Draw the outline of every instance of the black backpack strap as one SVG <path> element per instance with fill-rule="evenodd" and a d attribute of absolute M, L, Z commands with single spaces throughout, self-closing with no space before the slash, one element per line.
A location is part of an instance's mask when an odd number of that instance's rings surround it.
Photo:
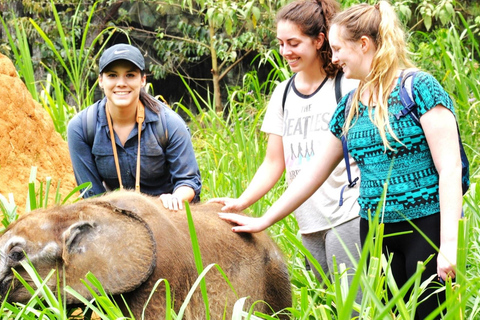
<path fill-rule="evenodd" d="M 341 138 L 343 150 L 344 159 L 346 167 L 347 174 L 348 180 L 349 183 L 341 188 L 340 195 L 339 206 L 343 206 L 343 194 L 346 187 L 350 188 L 354 187 L 359 179 L 359 177 L 356 177 L 356 178 L 352 180 L 352 178 L 350 168 L 348 150 L 347 140 L 344 134 Z"/>
<path fill-rule="evenodd" d="M 356 178 L 352 180 L 352 179 L 349 160 L 348 149 L 347 139 L 345 135 L 342 135 L 341 139 L 346 170 L 347 172 L 348 184 L 343 186 L 341 189 L 340 194 L 339 206 L 343 206 L 343 194 L 346 187 L 350 188 L 354 187 L 359 179 L 359 177 L 356 177 Z M 349 92 L 347 100 L 345 106 L 345 113 L 344 111 L 345 121 L 346 121 L 348 115 L 351 108 L 352 101 L 355 91 L 356 90 L 351 90 L 353 91 Z"/>
<path fill-rule="evenodd" d="M 86 109 L 85 112 L 86 113 L 82 119 L 82 123 L 83 131 L 84 135 L 89 146 L 93 146 L 93 143 L 95 135 L 97 119 L 98 109 L 101 100 L 95 103 Z"/>
<path fill-rule="evenodd" d="M 343 71 L 339 70 L 336 75 L 335 80 L 335 95 L 337 103 L 338 104 L 343 96 L 342 95 L 341 84 L 341 80 L 343 75 Z M 282 102 L 282 110 L 283 112 L 285 108 L 286 98 L 289 92 L 292 88 L 292 83 L 295 76 L 294 74 L 288 81 L 283 95 Z"/>
<path fill-rule="evenodd" d="M 348 93 L 348 95 L 347 100 L 345 106 L 344 114 L 345 122 L 348 117 L 348 115 L 350 111 L 353 99 L 353 97 L 355 93 L 356 89 L 353 90 Z"/>
<path fill-rule="evenodd" d="M 287 96 L 292 87 L 292 83 L 295 76 L 295 73 L 287 82 L 283 96 L 282 101 L 282 110 L 283 112 L 285 108 L 285 104 Z"/>
<path fill-rule="evenodd" d="M 341 82 L 341 80 L 343 75 L 343 71 L 341 70 L 339 70 L 336 75 L 335 80 L 335 93 L 337 104 L 339 103 L 342 97 Z"/>
<path fill-rule="evenodd" d="M 410 115 L 410 116 L 415 123 L 420 126 L 420 122 L 419 120 L 415 102 L 414 99 L 414 92 L 413 88 L 414 84 L 414 79 L 417 72 L 413 71 L 403 75 L 403 71 L 400 77 L 401 77 L 400 84 L 400 96 L 401 102 L 404 107 L 400 112 L 395 115 L 397 120 L 406 115 Z"/>
<path fill-rule="evenodd" d="M 168 144 L 169 139 L 168 134 L 168 130 L 166 125 L 165 108 L 167 108 L 167 106 L 161 102 L 159 100 L 160 108 L 159 117 L 159 121 L 157 121 L 155 129 L 155 135 L 157 139 L 157 141 L 162 148 L 165 154 L 166 148 Z"/>

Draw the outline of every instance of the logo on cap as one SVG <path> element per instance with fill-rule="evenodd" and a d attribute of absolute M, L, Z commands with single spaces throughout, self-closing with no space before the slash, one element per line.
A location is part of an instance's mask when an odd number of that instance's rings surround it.
<path fill-rule="evenodd" d="M 116 54 L 121 54 L 129 51 L 127 50 L 117 50 L 113 53 Z"/>

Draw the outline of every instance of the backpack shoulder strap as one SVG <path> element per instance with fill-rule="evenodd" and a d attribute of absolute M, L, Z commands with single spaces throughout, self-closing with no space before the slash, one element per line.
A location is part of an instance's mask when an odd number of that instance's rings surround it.
<path fill-rule="evenodd" d="M 339 103 L 342 97 L 341 80 L 343 75 L 343 71 L 341 70 L 339 70 L 336 75 L 335 80 L 335 93 L 337 104 Z"/>
<path fill-rule="evenodd" d="M 340 194 L 339 206 L 343 206 L 343 194 L 346 187 L 351 188 L 355 186 L 359 178 L 359 176 L 352 180 L 352 177 L 350 167 L 350 161 L 348 151 L 348 144 L 346 136 L 342 135 L 341 139 L 345 164 L 347 174 L 348 184 L 343 186 L 341 189 Z M 348 115 L 351 108 L 352 101 L 356 90 L 350 91 L 346 102 L 344 114 L 346 120 Z"/>
<path fill-rule="evenodd" d="M 156 123 L 155 130 L 155 134 L 157 141 L 162 148 L 165 154 L 169 139 L 168 134 L 168 130 L 166 124 L 165 108 L 167 108 L 167 106 L 161 102 L 159 100 L 160 110 L 159 115 L 160 119 Z"/>
<path fill-rule="evenodd" d="M 337 104 L 339 103 L 342 97 L 341 82 L 341 80 L 343 75 L 343 71 L 339 70 L 336 75 L 335 80 L 335 93 Z M 289 92 L 292 88 L 292 82 L 295 75 L 293 75 L 288 81 L 283 95 L 282 102 L 282 109 L 284 112 L 285 106 L 286 98 Z"/>
<path fill-rule="evenodd" d="M 350 161 L 348 151 L 348 147 L 347 140 L 345 135 L 342 135 L 341 139 L 346 170 L 347 172 L 348 184 L 343 186 L 341 189 L 340 194 L 339 206 L 343 206 L 343 194 L 346 187 L 350 188 L 354 187 L 359 179 L 359 176 L 352 180 L 352 177 L 350 167 Z"/>
<path fill-rule="evenodd" d="M 97 120 L 98 106 L 101 100 L 95 103 L 89 107 L 85 110 L 85 114 L 82 119 L 82 125 L 85 137 L 89 146 L 92 146 L 94 140 Z"/>
<path fill-rule="evenodd" d="M 418 116 L 416 108 L 416 104 L 414 100 L 414 79 L 418 71 L 413 71 L 405 74 L 404 76 L 402 72 L 400 83 L 400 96 L 401 102 L 404 107 L 400 112 L 395 115 L 397 120 L 406 115 L 410 115 L 413 120 L 416 124 L 420 126 L 420 122 Z"/>
<path fill-rule="evenodd" d="M 356 89 L 353 90 L 348 93 L 348 95 L 347 100 L 345 106 L 344 114 L 345 120 L 346 120 L 350 111 L 353 99 L 353 97 L 355 93 Z"/>
<path fill-rule="evenodd" d="M 283 112 L 285 108 L 285 104 L 287 96 L 289 92 L 292 88 L 292 83 L 295 76 L 294 74 L 292 77 L 290 77 L 286 85 L 282 100 L 282 110 Z"/>

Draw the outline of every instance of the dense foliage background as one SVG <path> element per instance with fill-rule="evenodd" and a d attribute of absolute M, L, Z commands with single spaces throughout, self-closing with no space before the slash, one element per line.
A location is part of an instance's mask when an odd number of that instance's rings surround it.
<path fill-rule="evenodd" d="M 154 95 L 160 95 L 189 122 L 204 184 L 202 195 L 205 200 L 215 196 L 239 196 L 248 184 L 265 155 L 266 138 L 259 130 L 268 99 L 276 85 L 291 74 L 276 50 L 274 17 L 276 10 L 288 1 L 263 0 L 241 1 L 228 0 L 136 1 L 14 1 L 0 0 L 2 26 L 0 30 L 0 51 L 11 58 L 34 99 L 40 102 L 50 114 L 57 130 L 64 138 L 66 125 L 73 115 L 100 97 L 96 81 L 98 75 L 97 62 L 102 50 L 113 43 L 129 41 L 142 49 L 150 67 L 149 88 Z M 419 67 L 433 74 L 451 95 L 454 100 L 463 141 L 471 163 L 472 188 L 465 197 L 465 234 L 459 248 L 465 259 L 459 278 L 449 292 L 447 319 L 478 319 L 480 311 L 479 240 L 480 193 L 477 186 L 479 171 L 479 142 L 480 70 L 480 5 L 476 1 L 430 0 L 392 1 L 408 32 L 411 57 Z M 381 271 L 389 263 L 374 249 L 381 240 L 381 224 L 377 229 L 377 237 L 369 240 L 359 263 L 356 281 L 350 289 L 339 272 L 334 283 L 325 277 L 322 286 L 304 266 L 304 255 L 309 255 L 301 245 L 294 217 L 288 217 L 268 230 L 287 255 L 296 299 L 291 311 L 294 319 L 351 319 L 351 308 L 361 309 L 352 302 L 357 286 L 361 286 L 364 291 L 361 313 L 363 319 L 382 319 L 400 315 L 402 319 L 410 319 L 416 307 L 414 297 L 410 298 L 411 304 L 404 304 L 402 298 L 384 303 L 386 287 L 395 288 L 394 281 Z M 273 190 L 249 209 L 250 214 L 261 215 L 286 187 L 280 182 Z M 360 2 L 353 0 L 341 1 L 344 7 Z M 3 215 L 16 216 L 2 206 Z M 43 195 L 33 189 L 34 196 L 41 199 Z M 60 313 L 59 319 L 67 317 L 66 313 Z M 405 288 L 398 288 L 400 297 Z M 370 252 L 370 264 L 365 265 Z M 365 271 L 370 277 L 362 277 Z"/>

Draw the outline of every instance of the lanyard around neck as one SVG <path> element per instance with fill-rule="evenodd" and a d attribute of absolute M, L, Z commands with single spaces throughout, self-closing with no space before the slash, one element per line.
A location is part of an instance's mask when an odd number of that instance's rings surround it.
<path fill-rule="evenodd" d="M 145 116 L 144 106 L 141 101 L 138 101 L 137 108 L 136 122 L 138 123 L 138 142 L 137 157 L 136 176 L 135 191 L 140 193 L 140 148 L 142 123 L 143 123 Z M 108 104 L 105 106 L 107 120 L 110 132 L 110 136 L 111 140 L 114 157 L 115 164 L 120 188 L 120 191 L 124 189 L 121 177 L 120 168 L 114 133 L 111 116 L 109 111 Z"/>

